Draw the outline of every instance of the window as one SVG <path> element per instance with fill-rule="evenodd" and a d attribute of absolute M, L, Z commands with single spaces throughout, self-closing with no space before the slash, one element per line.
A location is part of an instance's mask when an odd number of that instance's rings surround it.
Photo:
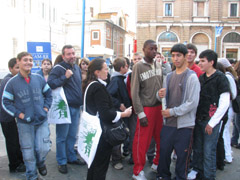
<path fill-rule="evenodd" d="M 193 3 L 193 16 L 196 17 L 207 17 L 208 15 L 209 7 L 209 3 L 208 1 L 200 0 L 202 1 L 198 0 L 195 0 Z"/>
<path fill-rule="evenodd" d="M 204 16 L 204 2 L 197 2 L 197 16 Z"/>
<path fill-rule="evenodd" d="M 164 16 L 173 16 L 173 3 L 165 3 L 164 6 Z"/>
<path fill-rule="evenodd" d="M 166 32 L 162 33 L 159 37 L 158 41 L 161 42 L 178 42 L 178 38 L 177 37 L 174 33 L 170 32 Z"/>
<path fill-rule="evenodd" d="M 230 3 L 229 7 L 230 6 L 229 12 L 229 16 L 232 17 L 237 17 L 238 15 L 238 3 Z"/>
<path fill-rule="evenodd" d="M 99 40 L 99 31 L 92 31 L 92 40 Z"/>

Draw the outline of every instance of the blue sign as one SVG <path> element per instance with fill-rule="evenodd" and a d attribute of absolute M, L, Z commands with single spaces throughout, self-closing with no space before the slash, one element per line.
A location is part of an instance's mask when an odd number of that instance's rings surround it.
<path fill-rule="evenodd" d="M 40 70 L 41 66 L 41 63 L 43 59 L 50 59 L 51 61 L 51 43 L 49 42 L 27 42 L 27 51 L 33 56 L 33 60 L 34 64 L 33 65 L 32 72 L 36 72 L 36 71 Z"/>

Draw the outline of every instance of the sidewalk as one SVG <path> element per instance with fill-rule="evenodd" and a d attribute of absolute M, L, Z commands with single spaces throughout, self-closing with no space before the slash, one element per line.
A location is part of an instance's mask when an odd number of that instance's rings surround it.
<path fill-rule="evenodd" d="M 55 129 L 54 125 L 50 126 L 51 131 L 52 149 L 49 153 L 46 162 L 48 173 L 46 177 L 40 177 L 44 180 L 85 180 L 87 173 L 87 166 L 68 165 L 68 174 L 62 174 L 58 172 L 57 167 L 56 159 L 55 140 Z M 8 160 L 6 154 L 5 148 L 5 144 L 2 132 L 0 131 L 0 180 L 25 180 L 25 176 L 24 173 L 9 173 L 8 166 Z M 234 160 L 232 164 L 226 164 L 224 171 L 217 171 L 217 180 L 240 180 L 240 150 L 233 148 L 232 147 Z M 129 157 L 125 157 L 127 158 L 123 159 L 124 169 L 122 170 L 117 170 L 113 169 L 111 165 L 109 167 L 106 180 L 131 180 L 133 166 L 128 164 L 127 161 Z M 144 168 L 145 174 L 148 180 L 155 180 L 156 173 L 152 172 L 150 168 L 150 164 L 146 161 L 145 170 Z M 171 167 L 171 172 L 174 173 L 175 162 L 172 162 Z"/>

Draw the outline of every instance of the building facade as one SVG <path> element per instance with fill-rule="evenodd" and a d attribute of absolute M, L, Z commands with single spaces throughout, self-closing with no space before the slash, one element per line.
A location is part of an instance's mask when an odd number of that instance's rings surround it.
<path fill-rule="evenodd" d="M 192 43 L 196 45 L 198 49 L 198 54 L 205 49 L 215 49 L 219 56 L 220 57 L 225 57 L 231 59 L 240 60 L 240 23 L 239 8 L 240 0 L 137 0 L 137 40 L 138 50 L 140 53 L 145 40 L 150 39 L 155 40 L 158 44 L 159 51 L 163 53 L 169 60 L 171 59 L 170 50 L 173 45 L 177 43 Z M 222 33 L 219 37 L 215 38 L 215 31 L 216 27 L 223 27 Z"/>
<path fill-rule="evenodd" d="M 1 78 L 1 72 L 7 73 L 8 69 L 8 60 L 17 55 L 20 51 L 27 51 L 27 42 L 50 42 L 51 44 L 52 60 L 54 61 L 57 55 L 61 54 L 61 50 L 64 45 L 69 44 L 73 45 L 75 47 L 77 56 L 81 57 L 82 25 L 82 1 L 76 0 L 61 1 L 57 0 L 1 0 L 1 5 L 0 18 L 2 26 L 1 27 L 0 39 L 1 39 L 0 47 L 3 51 L 0 62 L 0 80 Z M 123 57 L 129 54 L 129 46 L 133 47 L 133 39 L 135 38 L 135 34 L 129 33 L 128 26 L 128 16 L 121 8 L 115 9 L 111 7 L 111 11 L 101 10 L 104 4 L 101 4 L 101 0 L 86 0 L 85 17 L 84 51 L 84 56 L 90 57 L 100 57 L 113 59 L 118 56 Z"/>

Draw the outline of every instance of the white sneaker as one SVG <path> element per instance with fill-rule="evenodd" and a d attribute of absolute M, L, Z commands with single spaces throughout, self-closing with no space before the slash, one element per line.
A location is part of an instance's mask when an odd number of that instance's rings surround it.
<path fill-rule="evenodd" d="M 156 173 L 157 173 L 157 169 L 158 165 L 156 165 L 153 163 L 151 167 L 152 171 Z"/>
<path fill-rule="evenodd" d="M 197 171 L 191 170 L 191 171 L 188 175 L 187 179 L 189 180 L 193 180 L 197 178 L 196 177 L 198 173 Z"/>
<path fill-rule="evenodd" d="M 137 176 L 133 174 L 132 178 L 135 180 L 147 180 L 144 174 L 144 171 L 141 171 Z"/>

